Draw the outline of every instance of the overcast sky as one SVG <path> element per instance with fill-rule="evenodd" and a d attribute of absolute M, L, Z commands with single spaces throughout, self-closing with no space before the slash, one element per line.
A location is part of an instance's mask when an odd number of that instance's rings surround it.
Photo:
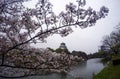
<path fill-rule="evenodd" d="M 108 7 L 110 11 L 109 12 L 108 16 L 105 18 L 98 21 L 97 22 L 95 26 L 86 28 L 85 29 L 75 28 L 74 27 L 74 32 L 66 37 L 62 37 L 59 35 L 54 35 L 47 38 L 47 43 L 39 43 L 32 46 L 43 48 L 50 47 L 55 49 L 59 47 L 61 42 L 67 43 L 66 44 L 67 48 L 71 51 L 74 50 L 79 51 L 83 51 L 87 53 L 87 54 L 96 52 L 101 44 L 101 39 L 102 41 L 103 36 L 108 35 L 114 30 L 116 29 L 114 28 L 120 21 L 120 0 L 86 0 L 87 4 L 86 3 L 86 8 L 90 6 L 94 9 L 98 11 L 99 11 L 100 7 L 104 5 L 104 6 Z M 57 14 L 62 11 L 65 10 L 65 5 L 68 4 L 70 3 L 68 2 L 74 2 L 74 4 L 76 0 L 50 0 L 50 1 L 53 5 L 53 11 Z M 25 6 L 33 7 L 34 3 L 35 4 L 37 0 L 33 0 L 28 3 L 24 5 L 27 5 Z"/>

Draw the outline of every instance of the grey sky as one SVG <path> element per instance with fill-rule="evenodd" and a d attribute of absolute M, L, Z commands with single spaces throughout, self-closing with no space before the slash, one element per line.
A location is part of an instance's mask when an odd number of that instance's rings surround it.
<path fill-rule="evenodd" d="M 66 37 L 63 38 L 59 35 L 54 35 L 47 38 L 47 43 L 42 43 L 34 44 L 33 46 L 39 47 L 42 48 L 50 47 L 55 49 L 59 47 L 60 43 L 62 42 L 66 43 L 67 46 L 70 51 L 74 50 L 81 51 L 85 51 L 87 53 L 93 53 L 97 51 L 98 50 L 98 46 L 101 45 L 101 41 L 104 35 L 108 35 L 114 30 L 116 29 L 114 28 L 120 21 L 120 9 L 119 11 L 120 4 L 120 0 L 86 0 L 87 2 L 86 8 L 90 6 L 94 9 L 97 10 L 99 10 L 100 7 L 104 5 L 104 6 L 108 7 L 110 11 L 109 10 L 109 15 L 104 19 L 102 19 L 98 21 L 97 22 L 95 26 L 86 28 L 85 29 L 81 29 L 78 27 L 79 28 L 74 28 L 74 32 Z M 50 1 L 53 5 L 53 9 L 55 12 L 57 14 L 63 10 L 65 9 L 65 4 L 68 4 L 70 2 L 74 2 L 74 4 L 76 0 L 50 0 Z M 33 6 L 36 1 L 37 0 L 32 0 L 32 1 L 28 3 L 30 4 L 24 4 L 27 6 L 33 7 Z"/>

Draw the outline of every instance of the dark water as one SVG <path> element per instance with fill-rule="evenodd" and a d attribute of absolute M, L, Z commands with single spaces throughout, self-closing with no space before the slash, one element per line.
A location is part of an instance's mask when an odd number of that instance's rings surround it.
<path fill-rule="evenodd" d="M 100 59 L 98 58 L 94 59 L 91 59 L 86 62 L 79 64 L 76 66 L 71 67 L 71 70 L 66 74 L 68 75 L 54 73 L 49 75 L 39 76 L 32 76 L 21 78 L 15 78 L 18 79 L 92 79 L 92 77 L 95 73 L 96 74 L 102 70 L 105 66 L 100 62 L 99 63 Z"/>
<path fill-rule="evenodd" d="M 74 78 L 75 79 L 75 78 L 84 79 L 92 79 L 93 75 L 94 75 L 100 72 L 105 66 L 104 67 L 103 63 L 100 62 L 100 59 L 96 58 L 98 59 L 91 59 L 86 62 L 87 63 L 82 63 L 78 65 L 75 67 L 73 67 L 73 71 L 72 69 L 68 74 L 72 75 Z"/>

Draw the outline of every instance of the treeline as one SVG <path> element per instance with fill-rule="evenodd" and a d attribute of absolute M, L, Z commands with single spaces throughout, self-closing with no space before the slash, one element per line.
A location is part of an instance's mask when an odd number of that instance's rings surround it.
<path fill-rule="evenodd" d="M 95 58 L 104 58 L 109 56 L 109 53 L 101 52 L 95 52 L 97 53 L 89 54 L 88 55 L 88 59 Z"/>
<path fill-rule="evenodd" d="M 81 57 L 86 60 L 88 59 L 88 57 L 86 53 L 82 51 L 76 51 L 74 50 L 71 52 L 67 49 L 56 48 L 58 49 L 46 48 L 53 52 L 59 53 L 63 53 L 72 54 L 70 55 Z"/>
<path fill-rule="evenodd" d="M 88 58 L 87 54 L 85 52 L 81 51 L 74 51 L 76 50 L 72 51 L 72 53 L 70 54 L 75 55 L 79 57 L 83 57 L 83 59 L 87 60 Z"/>

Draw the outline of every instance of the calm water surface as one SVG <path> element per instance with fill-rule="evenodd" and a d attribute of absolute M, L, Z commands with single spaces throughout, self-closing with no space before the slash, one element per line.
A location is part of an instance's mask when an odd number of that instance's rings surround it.
<path fill-rule="evenodd" d="M 103 63 L 99 62 L 101 60 L 98 58 L 94 59 L 89 59 L 87 62 L 81 63 L 76 66 L 71 67 L 70 71 L 66 74 L 68 75 L 54 73 L 49 75 L 39 76 L 32 76 L 21 78 L 15 78 L 18 79 L 92 79 L 92 77 L 95 73 L 96 74 L 102 70 L 105 66 L 104 67 Z"/>

